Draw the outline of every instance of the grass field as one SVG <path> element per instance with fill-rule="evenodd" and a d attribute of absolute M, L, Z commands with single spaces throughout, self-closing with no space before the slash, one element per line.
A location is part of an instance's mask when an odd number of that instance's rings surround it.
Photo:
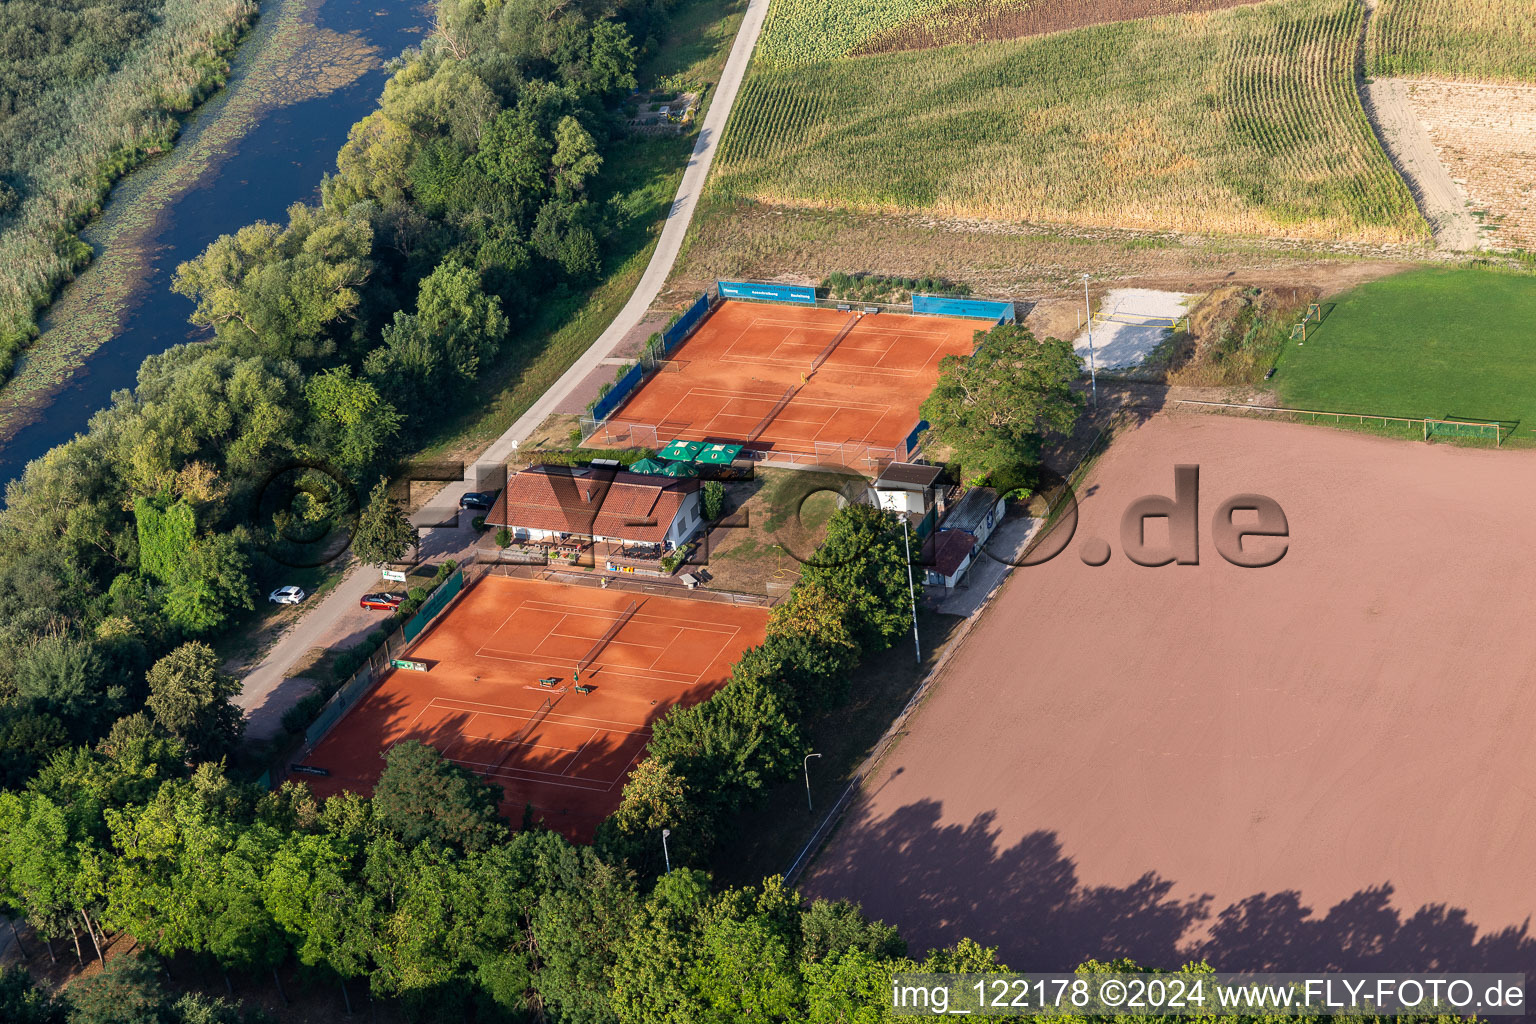
<path fill-rule="evenodd" d="M 1274 381 L 1284 406 L 1401 416 L 1499 420 L 1514 428 L 1509 440 L 1536 441 L 1536 340 L 1530 326 L 1536 322 L 1536 276 L 1472 269 L 1424 269 L 1365 284 L 1338 298 L 1320 328 L 1309 333 L 1306 344 L 1286 343 Z"/>
<path fill-rule="evenodd" d="M 1367 41 L 1367 67 L 1372 76 L 1434 76 L 1496 81 L 1536 82 L 1536 4 L 1529 0 L 1381 0 Z"/>
<path fill-rule="evenodd" d="M 1427 238 L 1428 229 L 1369 128 L 1353 85 L 1354 60 L 1362 12 L 1358 0 L 1275 0 L 1258 6 L 1097 26 L 1031 39 L 830 60 L 790 70 L 758 58 L 729 124 L 714 178 L 719 194 L 782 204 L 1161 230 L 1389 242 Z"/>

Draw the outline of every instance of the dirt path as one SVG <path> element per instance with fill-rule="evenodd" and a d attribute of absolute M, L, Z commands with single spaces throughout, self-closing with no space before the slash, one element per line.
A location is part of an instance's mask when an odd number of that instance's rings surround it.
<path fill-rule="evenodd" d="M 1443 249 L 1465 251 L 1479 248 L 1481 240 L 1479 226 L 1469 209 L 1467 196 L 1445 167 L 1427 130 L 1415 113 L 1409 99 L 1409 82 L 1401 79 L 1378 79 L 1367 84 L 1362 91 L 1362 98 L 1369 118 L 1395 166 L 1408 184 L 1423 214 L 1433 228 L 1437 244 Z"/>
<path fill-rule="evenodd" d="M 1366 79 L 1364 49 L 1370 22 L 1376 11 L 1377 0 L 1364 0 L 1364 16 L 1361 27 L 1357 79 L 1361 101 L 1368 119 L 1388 156 L 1416 199 L 1421 213 L 1430 224 L 1439 248 L 1464 252 L 1481 247 L 1479 226 L 1470 211 L 1466 194 L 1449 175 L 1426 128 L 1416 115 L 1409 100 L 1409 83 L 1400 79 Z"/>

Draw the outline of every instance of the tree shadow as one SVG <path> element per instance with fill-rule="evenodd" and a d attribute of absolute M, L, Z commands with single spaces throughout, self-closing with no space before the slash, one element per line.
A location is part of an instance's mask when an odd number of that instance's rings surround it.
<path fill-rule="evenodd" d="M 1409 913 L 1393 906 L 1390 882 L 1362 889 L 1318 915 L 1299 892 L 1256 893 L 1216 911 L 1212 895 L 1176 896 L 1176 882 L 1151 869 L 1125 886 L 1085 886 L 1056 833 L 1038 829 L 1008 847 L 999 847 L 995 811 L 979 815 L 968 825 L 943 825 L 940 802 L 922 799 L 876 821 L 862 803 L 841 826 L 836 842 L 822 854 L 803 888 L 814 895 L 858 900 L 868 914 L 899 926 L 914 950 L 950 945 L 965 937 L 998 949 L 1000 960 L 1017 969 L 1067 971 L 1087 960 L 1126 956 L 1144 965 L 1171 969 L 1199 958 L 1227 971 L 1309 971 L 1442 970 L 1530 972 L 1536 969 L 1536 947 L 1527 924 L 1481 934 L 1464 909 L 1431 903 Z"/>

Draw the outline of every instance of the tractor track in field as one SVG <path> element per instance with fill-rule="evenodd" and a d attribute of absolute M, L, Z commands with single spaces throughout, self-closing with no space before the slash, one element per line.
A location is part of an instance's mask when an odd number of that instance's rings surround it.
<path fill-rule="evenodd" d="M 1380 145 L 1412 193 L 1420 211 L 1432 229 L 1438 249 L 1462 252 L 1477 249 L 1481 244 L 1480 226 L 1471 214 L 1467 194 L 1450 175 L 1428 131 L 1415 112 L 1409 98 L 1410 83 L 1402 79 L 1370 79 L 1367 74 L 1366 47 L 1370 23 L 1376 12 L 1378 0 L 1362 0 L 1364 10 L 1357 53 L 1356 82 L 1362 106 Z"/>

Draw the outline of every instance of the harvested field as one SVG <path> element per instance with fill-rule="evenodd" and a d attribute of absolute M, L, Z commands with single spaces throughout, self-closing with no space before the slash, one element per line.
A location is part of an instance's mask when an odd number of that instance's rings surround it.
<path fill-rule="evenodd" d="M 921 15 L 881 33 L 852 51 L 856 55 L 903 51 L 955 44 L 1021 38 L 1105 23 L 1173 14 L 1199 13 L 1259 2 L 1261 0 L 1120 0 L 1111 4 L 1098 0 L 1017 0 L 1011 2 L 992 0 L 954 0 L 932 13 Z"/>
<path fill-rule="evenodd" d="M 1447 173 L 1465 189 L 1473 217 L 1481 222 L 1485 244 L 1496 249 L 1536 249 L 1536 86 L 1504 85 L 1409 80 L 1406 84 L 1407 102 L 1427 132 Z"/>
<path fill-rule="evenodd" d="M 1368 73 L 1374 77 L 1407 77 L 1426 76 L 1491 81 L 1536 83 L 1536 5 L 1527 0 L 1377 0 L 1377 9 L 1370 26 L 1366 55 Z"/>
<path fill-rule="evenodd" d="M 1154 235 L 1106 229 L 1048 230 L 1033 225 L 941 219 L 910 214 L 852 214 L 840 211 L 716 201 L 703 207 L 662 301 L 679 310 L 718 278 L 815 283 L 838 271 L 861 270 L 907 277 L 947 276 L 968 283 L 977 294 L 1036 299 L 1045 320 L 1030 316 L 1037 335 L 1070 338 L 1081 324 L 1083 270 L 1092 267 L 1095 302 L 1107 285 L 1201 291 L 1235 283 L 1281 288 L 1315 287 L 1328 294 L 1418 265 L 1402 261 L 1407 254 L 1358 246 L 1330 246 L 1257 239 L 1212 240 L 1194 236 Z"/>
<path fill-rule="evenodd" d="M 1384 243 L 1427 240 L 1429 231 L 1409 192 L 1384 155 L 1362 111 L 1353 76 L 1363 9 L 1356 0 L 1276 0 L 1255 6 L 1092 27 L 1045 37 L 822 62 L 811 68 L 774 69 L 763 61 L 750 72 L 724 138 L 712 185 L 717 194 L 779 204 L 874 211 L 919 211 L 939 217 Z"/>
<path fill-rule="evenodd" d="M 1188 414 L 1156 417 L 1116 442 L 1084 482 L 1081 523 L 1070 549 L 1046 565 L 1017 571 L 974 630 L 805 883 L 814 895 L 861 900 L 867 913 L 898 925 L 917 951 L 970 935 L 1017 969 L 1069 969 L 1085 959 L 1125 956 L 1166 968 L 1198 955 L 1227 970 L 1535 968 L 1536 949 L 1525 924 L 1536 914 L 1536 794 L 1529 722 L 1536 713 L 1536 598 L 1527 587 L 1498 586 L 1536 556 L 1528 511 L 1536 501 L 1536 455 L 1398 442 L 1289 424 Z M 1172 493 L 1174 464 L 1200 465 L 1201 564 L 1143 569 L 1116 553 L 1103 568 L 1087 568 L 1077 552 L 1085 537 L 1118 540 L 1121 513 L 1139 495 Z M 1272 568 L 1238 569 L 1217 556 L 1205 528 L 1218 503 L 1241 491 L 1267 494 L 1283 507 L 1290 525 L 1289 552 Z"/>

